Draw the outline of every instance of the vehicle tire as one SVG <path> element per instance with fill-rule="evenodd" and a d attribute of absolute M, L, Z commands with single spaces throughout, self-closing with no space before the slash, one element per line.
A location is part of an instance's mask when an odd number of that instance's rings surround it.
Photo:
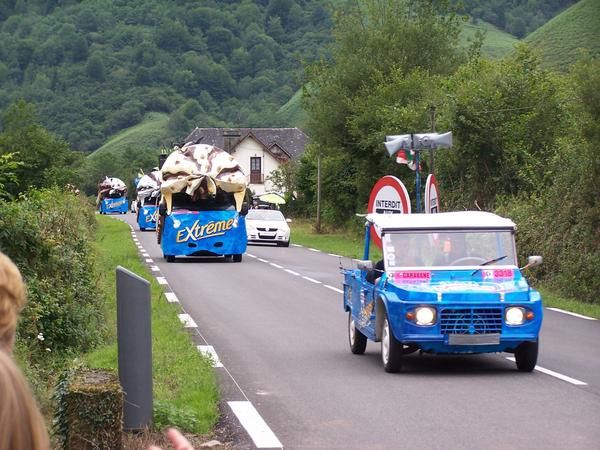
<path fill-rule="evenodd" d="M 514 353 L 516 365 L 518 370 L 522 372 L 532 372 L 535 367 L 537 362 L 539 342 L 535 341 L 536 342 L 524 342 L 518 346 Z"/>
<path fill-rule="evenodd" d="M 233 262 L 241 262 L 242 260 L 242 254 L 236 254 L 232 255 L 233 257 Z"/>
<path fill-rule="evenodd" d="M 290 243 L 289 241 L 285 242 L 278 242 L 277 245 L 283 247 L 289 247 Z"/>
<path fill-rule="evenodd" d="M 402 343 L 397 340 L 393 335 L 387 314 L 388 313 L 384 313 L 384 321 L 382 330 L 381 345 L 382 363 L 383 361 L 384 370 L 389 373 L 396 373 L 400 371 L 402 367 L 403 347 Z"/>
<path fill-rule="evenodd" d="M 356 328 L 354 319 L 350 310 L 348 313 L 348 337 L 351 353 L 359 355 L 365 353 L 367 342 L 367 337 L 363 334 Z"/>
<path fill-rule="evenodd" d="M 140 231 L 142 231 L 142 232 L 146 230 L 146 228 L 140 227 Z"/>
<path fill-rule="evenodd" d="M 175 256 L 173 255 L 166 255 L 166 260 L 168 263 L 172 263 L 175 262 Z"/>

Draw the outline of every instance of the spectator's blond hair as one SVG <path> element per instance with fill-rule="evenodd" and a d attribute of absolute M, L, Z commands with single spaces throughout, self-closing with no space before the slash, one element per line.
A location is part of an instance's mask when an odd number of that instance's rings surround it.
<path fill-rule="evenodd" d="M 17 324 L 19 315 L 25 304 L 25 290 L 22 278 L 18 269 L 15 265 L 7 256 L 0 252 L 0 351 L 11 352 L 13 347 Z"/>
<path fill-rule="evenodd" d="M 0 449 L 21 450 L 50 450 L 48 435 L 44 421 L 37 404 L 22 373 L 6 352 L 0 352 Z"/>

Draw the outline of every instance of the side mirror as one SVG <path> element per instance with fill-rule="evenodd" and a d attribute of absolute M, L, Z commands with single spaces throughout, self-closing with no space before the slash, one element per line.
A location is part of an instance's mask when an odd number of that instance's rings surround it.
<path fill-rule="evenodd" d="M 542 264 L 543 260 L 542 256 L 530 256 L 529 255 L 527 264 L 523 267 L 520 269 L 523 270 L 529 268 L 535 267 Z"/>
<path fill-rule="evenodd" d="M 286 218 L 286 222 L 288 223 L 292 223 L 292 219 L 288 218 Z"/>
<path fill-rule="evenodd" d="M 369 271 L 373 270 L 373 262 L 370 260 L 358 260 L 357 263 L 357 268 L 362 271 L 365 270 Z"/>
<path fill-rule="evenodd" d="M 243 204 L 240 211 L 240 215 L 245 216 L 247 215 L 249 210 L 248 205 L 247 203 L 243 203 Z"/>

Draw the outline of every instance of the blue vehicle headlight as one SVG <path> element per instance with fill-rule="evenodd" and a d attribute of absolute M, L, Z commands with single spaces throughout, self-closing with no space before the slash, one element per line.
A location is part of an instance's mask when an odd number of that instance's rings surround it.
<path fill-rule="evenodd" d="M 528 321 L 533 319 L 534 315 L 533 311 L 523 307 L 518 307 L 509 307 L 505 309 L 505 321 L 507 325 L 521 325 Z"/>
<path fill-rule="evenodd" d="M 436 323 L 437 316 L 437 312 L 435 308 L 426 306 L 422 306 L 414 309 L 406 313 L 406 318 L 411 321 L 418 325 L 423 326 L 430 326 Z"/>

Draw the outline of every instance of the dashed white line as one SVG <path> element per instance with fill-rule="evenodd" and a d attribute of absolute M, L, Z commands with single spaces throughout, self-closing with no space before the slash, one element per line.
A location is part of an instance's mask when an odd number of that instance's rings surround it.
<path fill-rule="evenodd" d="M 184 326 L 184 328 L 197 328 L 197 324 L 194 321 L 189 314 L 178 314 L 179 319 Z"/>
<path fill-rule="evenodd" d="M 293 275 L 297 276 L 301 275 L 300 274 L 292 270 L 288 269 L 283 269 L 287 272 Z"/>
<path fill-rule="evenodd" d="M 158 266 L 157 266 L 151 266 L 150 269 L 155 272 L 161 271 L 160 270 Z"/>
<path fill-rule="evenodd" d="M 340 289 L 330 285 L 324 284 L 324 287 L 334 291 L 338 293 L 343 293 L 344 291 Z"/>
<path fill-rule="evenodd" d="M 270 263 L 270 265 L 274 267 L 279 269 L 283 269 L 283 266 L 273 263 Z"/>
<path fill-rule="evenodd" d="M 337 254 L 329 253 L 328 254 L 329 256 L 341 258 L 342 256 Z"/>
<path fill-rule="evenodd" d="M 542 367 L 537 365 L 536 364 L 535 370 L 562 380 L 570 383 L 576 385 L 583 385 L 581 386 L 587 385 L 587 383 L 577 379 L 559 373 Z M 516 358 L 512 357 L 506 357 L 506 359 L 514 362 Z"/>
<path fill-rule="evenodd" d="M 302 276 L 302 278 L 313 283 L 318 284 L 322 284 L 322 282 L 306 276 Z"/>
<path fill-rule="evenodd" d="M 252 404 L 250 401 L 230 401 L 228 404 L 242 425 L 246 430 L 252 439 L 257 448 L 283 448 L 282 444 Z"/>
<path fill-rule="evenodd" d="M 165 277 L 156 277 L 157 282 L 162 285 L 167 285 L 168 283 Z"/>
<path fill-rule="evenodd" d="M 211 360 L 212 366 L 217 368 L 224 367 L 212 345 L 198 345 L 197 348 L 200 353 L 204 356 Z"/>
<path fill-rule="evenodd" d="M 144 260 L 148 263 L 152 263 L 154 262 L 153 259 L 149 258 L 147 258 Z"/>
<path fill-rule="evenodd" d="M 142 252 L 142 256 L 145 257 L 149 257 L 149 254 L 146 252 Z"/>
<path fill-rule="evenodd" d="M 261 258 L 258 258 L 258 260 L 265 263 L 269 263 L 269 261 L 265 259 Z"/>
<path fill-rule="evenodd" d="M 557 308 L 549 307 L 545 308 L 556 312 L 557 312 L 570 315 L 576 317 L 588 320 L 592 320 L 593 321 L 598 320 L 595 318 L 567 311 Z"/>
<path fill-rule="evenodd" d="M 320 250 L 313 248 L 309 248 L 307 249 L 313 252 L 321 252 Z"/>
<path fill-rule="evenodd" d="M 294 247 L 304 247 L 302 245 L 296 244 L 290 244 Z"/>
<path fill-rule="evenodd" d="M 252 254 L 247 253 L 246 256 L 253 258 L 257 258 L 257 256 Z"/>
<path fill-rule="evenodd" d="M 170 292 L 166 293 L 165 294 L 166 298 L 169 303 L 178 303 L 179 301 L 177 297 L 174 293 Z"/>

